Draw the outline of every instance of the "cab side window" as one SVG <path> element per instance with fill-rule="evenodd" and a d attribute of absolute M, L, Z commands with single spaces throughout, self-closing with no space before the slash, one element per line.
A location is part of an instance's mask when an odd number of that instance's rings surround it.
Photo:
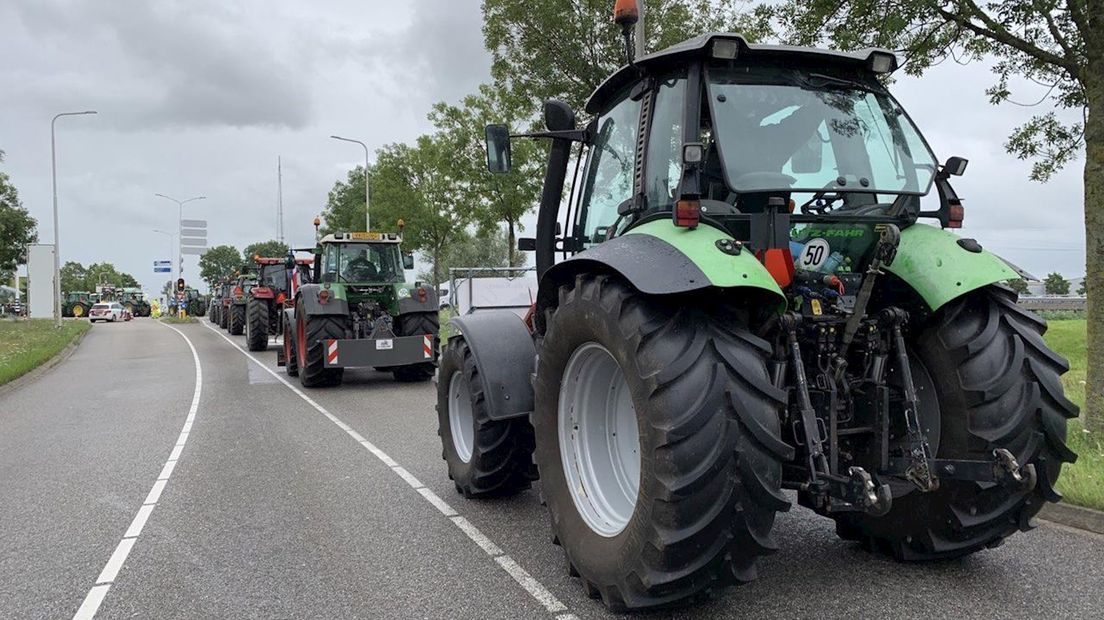
<path fill-rule="evenodd" d="M 626 97 L 598 119 L 596 142 L 590 147 L 582 198 L 575 228 L 575 236 L 582 240 L 584 248 L 605 240 L 608 230 L 618 219 L 617 208 L 621 203 L 631 198 L 633 190 L 634 163 L 641 104 Z"/>
<path fill-rule="evenodd" d="M 686 79 L 681 77 L 672 77 L 661 82 L 654 101 L 645 172 L 645 188 L 648 210 L 670 210 L 677 196 L 682 170 L 681 148 L 683 143 L 684 105 L 686 90 Z"/>

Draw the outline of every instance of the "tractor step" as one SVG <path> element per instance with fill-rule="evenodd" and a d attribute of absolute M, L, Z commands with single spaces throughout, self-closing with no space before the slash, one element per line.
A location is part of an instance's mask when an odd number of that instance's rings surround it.
<path fill-rule="evenodd" d="M 325 368 L 370 367 L 384 367 L 401 366 L 434 361 L 434 337 L 429 334 L 412 336 L 372 339 L 331 339 L 323 341 L 325 354 L 324 363 Z"/>

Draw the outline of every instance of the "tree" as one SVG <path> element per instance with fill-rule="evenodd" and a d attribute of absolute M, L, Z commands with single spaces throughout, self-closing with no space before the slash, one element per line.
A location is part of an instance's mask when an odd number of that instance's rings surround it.
<path fill-rule="evenodd" d="M 1077 295 L 1084 297 L 1087 292 L 1086 284 L 1086 280 L 1082 279 L 1081 283 L 1077 291 Z"/>
<path fill-rule="evenodd" d="M 1070 282 L 1063 277 L 1060 273 L 1055 272 L 1048 275 L 1044 281 L 1045 292 L 1049 295 L 1068 295 L 1070 288 Z"/>
<path fill-rule="evenodd" d="M 516 259 L 518 264 L 510 265 L 511 258 L 507 238 L 502 235 L 500 230 L 492 229 L 478 229 L 475 234 L 465 233 L 454 240 L 442 257 L 440 269 L 442 281 L 447 280 L 450 268 L 476 267 L 517 267 L 524 266 L 526 257 L 523 253 Z M 433 272 L 417 274 L 420 280 L 433 281 Z"/>
<path fill-rule="evenodd" d="M 214 286 L 217 281 L 231 275 L 241 267 L 243 261 L 242 254 L 234 247 L 230 245 L 220 245 L 209 249 L 202 255 L 199 261 L 200 277 L 210 286 Z"/>
<path fill-rule="evenodd" d="M 1011 135 L 1004 148 L 1019 158 L 1033 160 L 1031 179 L 1044 181 L 1079 155 L 1084 145 L 1085 225 L 1086 234 L 1087 346 L 1086 405 L 1082 415 L 1087 428 L 1104 433 L 1104 308 L 1104 0 L 1010 0 L 980 4 L 974 0 L 870 0 L 830 1 L 786 0 L 776 5 L 763 5 L 786 31 L 790 42 L 802 44 L 826 43 L 845 50 L 874 45 L 905 52 L 905 72 L 917 75 L 949 57 L 959 62 L 992 58 L 997 82 L 986 91 L 992 103 L 1013 102 L 1012 79 L 1019 77 L 1043 89 L 1042 96 L 1032 95 L 1026 105 L 1050 108 L 1031 117 Z M 1065 108 L 1076 112 L 1077 121 L 1065 122 L 1056 112 Z"/>
<path fill-rule="evenodd" d="M 61 291 L 68 292 L 90 291 L 95 289 L 87 288 L 88 278 L 87 271 L 81 263 L 72 261 L 67 261 L 60 269 Z"/>
<path fill-rule="evenodd" d="M 119 272 L 113 264 L 105 262 L 90 264 L 86 270 L 85 278 L 79 290 L 96 291 L 95 287 L 100 284 L 109 285 L 116 287 L 138 287 L 139 283 L 131 274 L 123 272 Z"/>
<path fill-rule="evenodd" d="M 251 262 L 254 256 L 269 257 L 282 257 L 286 256 L 289 250 L 288 246 L 284 243 L 276 240 L 271 240 L 267 241 L 255 243 L 246 246 L 242 253 L 245 260 Z M 239 262 L 238 268 L 241 263 Z"/>
<path fill-rule="evenodd" d="M 0 282 L 10 281 L 18 265 L 26 263 L 27 246 L 38 241 L 37 230 L 37 222 L 22 205 L 17 190 L 6 173 L 0 171 Z M 2 162 L 4 153 L 0 149 L 0 162 Z"/>
<path fill-rule="evenodd" d="M 581 113 L 586 99 L 605 78 L 624 64 L 624 43 L 619 29 L 612 21 L 613 3 L 609 0 L 548 0 L 541 2 L 526 0 L 483 0 L 485 45 L 492 55 L 492 75 L 497 84 L 508 85 L 516 96 L 535 103 L 553 97 L 564 101 Z M 647 50 L 659 50 L 701 33 L 720 30 L 741 32 L 753 40 L 767 34 L 770 24 L 763 16 L 768 12 L 760 9 L 758 15 L 742 11 L 746 3 L 739 0 L 647 0 L 645 19 Z"/>
<path fill-rule="evenodd" d="M 336 181 L 327 198 L 327 203 L 322 215 L 324 221 L 320 229 L 321 235 L 342 231 L 360 231 L 364 229 L 365 223 L 365 168 L 361 165 L 348 172 L 346 181 Z M 388 225 L 379 229 L 389 229 Z M 373 178 L 375 173 L 373 169 Z"/>
<path fill-rule="evenodd" d="M 443 278 L 443 258 L 451 243 L 462 235 L 467 225 L 473 221 L 473 213 L 459 205 L 456 199 L 459 192 L 455 179 L 439 172 L 448 169 L 455 154 L 444 141 L 435 136 L 420 136 L 414 146 L 403 144 L 391 144 L 377 151 L 377 162 L 372 173 L 373 205 L 373 217 L 379 221 L 394 222 L 400 219 L 405 220 L 404 249 L 423 251 L 432 261 L 433 286 L 438 286 Z"/>
<path fill-rule="evenodd" d="M 438 102 L 428 117 L 439 130 L 439 138 L 456 154 L 448 163 L 448 170 L 441 172 L 452 176 L 460 190 L 458 199 L 472 214 L 483 229 L 497 231 L 500 223 L 506 223 L 509 266 L 517 266 L 516 232 L 520 227 L 519 220 L 535 207 L 541 191 L 541 173 L 547 150 L 546 144 L 528 140 L 515 140 L 512 145 L 513 170 L 504 174 L 492 174 L 487 170 L 484 128 L 489 123 L 503 123 L 513 127 L 528 124 L 532 108 L 503 89 L 482 84 L 478 94 L 465 97 L 460 107 Z"/>
<path fill-rule="evenodd" d="M 1029 295 L 1030 293 L 1026 280 L 1020 278 L 1008 280 L 1006 283 L 1009 287 L 1020 295 Z"/>

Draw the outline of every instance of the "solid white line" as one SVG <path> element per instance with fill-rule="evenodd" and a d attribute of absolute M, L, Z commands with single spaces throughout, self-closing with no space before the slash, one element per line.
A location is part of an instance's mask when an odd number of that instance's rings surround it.
<path fill-rule="evenodd" d="M 454 516 L 450 520 L 489 555 L 494 556 L 502 555 L 504 552 L 492 541 L 488 538 L 479 530 L 462 516 Z"/>
<path fill-rule="evenodd" d="M 154 484 L 145 501 L 144 504 L 156 504 L 159 500 L 162 492 L 167 484 L 167 480 L 157 480 Z"/>
<path fill-rule="evenodd" d="M 458 513 L 447 503 L 429 489 L 424 487 L 417 489 L 417 490 L 422 496 L 441 512 L 444 516 L 449 517 L 456 516 Z"/>
<path fill-rule="evenodd" d="M 508 554 L 493 558 L 509 574 L 527 591 L 550 612 L 554 613 L 566 611 L 566 606 L 562 603 L 549 591 L 511 558 Z"/>
<path fill-rule="evenodd" d="M 114 582 L 115 578 L 136 542 L 137 538 L 123 538 L 118 544 L 111 556 L 96 580 L 96 584 L 110 583 Z"/>
<path fill-rule="evenodd" d="M 358 442 L 362 442 L 366 441 L 365 438 L 358 433 L 354 430 L 350 429 L 350 430 L 346 431 L 352 438 Z"/>
<path fill-rule="evenodd" d="M 398 465 L 395 466 L 391 469 L 414 489 L 418 489 L 424 486 L 421 482 L 404 468 Z"/>
<path fill-rule="evenodd" d="M 155 507 L 155 503 L 147 503 L 140 507 L 130 526 L 124 535 L 124 538 L 137 538 L 141 533 L 150 515 Z"/>
<path fill-rule="evenodd" d="M 92 587 L 74 616 L 74 620 L 92 620 L 110 588 L 111 585 L 105 584 Z"/>
<path fill-rule="evenodd" d="M 506 572 L 536 600 L 550 612 L 559 615 L 556 620 L 578 620 L 574 615 L 559 613 L 567 611 L 567 607 L 509 556 L 503 555 L 503 551 L 498 546 L 467 520 L 460 516 L 446 503 L 426 488 L 417 478 L 369 441 L 365 439 L 359 442 L 447 517 L 473 541 L 489 555 L 493 556 L 498 565 Z M 268 373 L 348 434 L 353 435 L 355 431 L 263 362 L 241 347 L 227 336 L 205 322 L 204 326 L 224 339 L 233 347 Z M 441 505 L 436 504 L 433 499 L 437 500 Z"/>
<path fill-rule="evenodd" d="M 100 573 L 93 586 L 88 592 L 74 616 L 74 620 L 92 620 L 97 612 L 143 530 L 165 487 L 177 463 L 189 435 L 189 431 L 197 413 L 202 391 L 202 369 L 198 353 L 193 344 L 181 330 L 162 324 L 180 335 L 188 346 L 192 355 L 195 369 L 195 380 L 193 396 L 186 421 L 167 461 L 125 533 Z"/>

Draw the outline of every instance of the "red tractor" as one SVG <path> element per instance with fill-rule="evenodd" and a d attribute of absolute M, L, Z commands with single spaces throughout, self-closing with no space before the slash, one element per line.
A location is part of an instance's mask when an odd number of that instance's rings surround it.
<path fill-rule="evenodd" d="M 254 260 L 257 265 L 257 283 L 249 290 L 245 314 L 245 328 L 247 344 L 250 351 L 262 351 L 267 349 L 269 337 L 283 334 L 282 310 L 291 304 L 294 296 L 292 292 L 292 273 L 298 273 L 299 283 L 308 282 L 314 258 L 297 258 L 290 252 L 286 258 L 274 258 L 255 256 Z"/>

